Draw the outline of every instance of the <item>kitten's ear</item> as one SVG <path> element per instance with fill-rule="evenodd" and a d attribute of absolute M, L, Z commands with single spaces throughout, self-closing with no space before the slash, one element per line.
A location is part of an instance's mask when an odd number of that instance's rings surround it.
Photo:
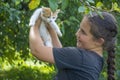
<path fill-rule="evenodd" d="M 43 5 L 42 8 L 45 8 Z"/>
<path fill-rule="evenodd" d="M 58 14 L 60 11 L 60 9 L 58 9 L 54 12 Z"/>
<path fill-rule="evenodd" d="M 47 7 L 42 6 L 42 13 L 45 13 L 45 8 Z"/>

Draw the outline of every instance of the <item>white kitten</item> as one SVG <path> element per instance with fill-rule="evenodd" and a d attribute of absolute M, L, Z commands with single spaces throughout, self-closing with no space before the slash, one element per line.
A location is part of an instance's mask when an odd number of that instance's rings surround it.
<path fill-rule="evenodd" d="M 53 46 L 52 43 L 51 37 L 47 29 L 47 26 L 44 24 L 49 23 L 50 27 L 52 27 L 56 32 L 59 36 L 62 36 L 62 34 L 58 26 L 55 21 L 57 18 L 57 16 L 59 12 L 59 10 L 55 10 L 57 11 L 53 13 L 50 8 L 45 7 L 41 7 L 43 8 L 40 8 L 36 10 L 35 11 L 31 17 L 30 20 L 29 26 L 34 26 L 36 21 L 39 17 L 40 16 L 42 20 L 40 26 L 40 31 L 39 29 L 40 33 L 40 37 L 41 36 L 43 40 L 45 45 L 51 47 Z"/>

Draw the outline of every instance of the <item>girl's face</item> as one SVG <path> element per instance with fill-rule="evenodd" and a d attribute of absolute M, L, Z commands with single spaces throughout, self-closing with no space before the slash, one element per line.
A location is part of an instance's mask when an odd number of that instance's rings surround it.
<path fill-rule="evenodd" d="M 80 27 L 76 34 L 77 40 L 77 47 L 82 48 L 89 50 L 96 48 L 100 45 L 97 44 L 99 44 L 94 38 L 92 34 L 90 32 L 91 27 L 90 26 L 88 21 L 86 17 L 84 19 L 83 17 L 82 23 L 81 21 Z"/>

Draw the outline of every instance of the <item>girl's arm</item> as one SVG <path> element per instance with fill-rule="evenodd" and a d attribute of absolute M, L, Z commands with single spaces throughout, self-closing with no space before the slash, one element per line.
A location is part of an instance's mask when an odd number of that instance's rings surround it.
<path fill-rule="evenodd" d="M 54 59 L 53 54 L 52 47 L 48 47 L 44 46 L 43 42 L 39 34 L 39 26 L 41 22 L 41 21 L 42 20 L 38 19 L 35 26 L 30 28 L 29 37 L 29 43 L 32 54 L 40 60 L 45 61 L 50 63 L 54 63 Z"/>

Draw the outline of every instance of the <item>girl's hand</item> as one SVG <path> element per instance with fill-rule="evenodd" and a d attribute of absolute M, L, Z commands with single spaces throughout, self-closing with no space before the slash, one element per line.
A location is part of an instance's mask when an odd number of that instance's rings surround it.
<path fill-rule="evenodd" d="M 36 22 L 35 24 L 36 25 L 34 26 L 39 28 L 41 23 L 41 18 L 39 17 Z"/>

